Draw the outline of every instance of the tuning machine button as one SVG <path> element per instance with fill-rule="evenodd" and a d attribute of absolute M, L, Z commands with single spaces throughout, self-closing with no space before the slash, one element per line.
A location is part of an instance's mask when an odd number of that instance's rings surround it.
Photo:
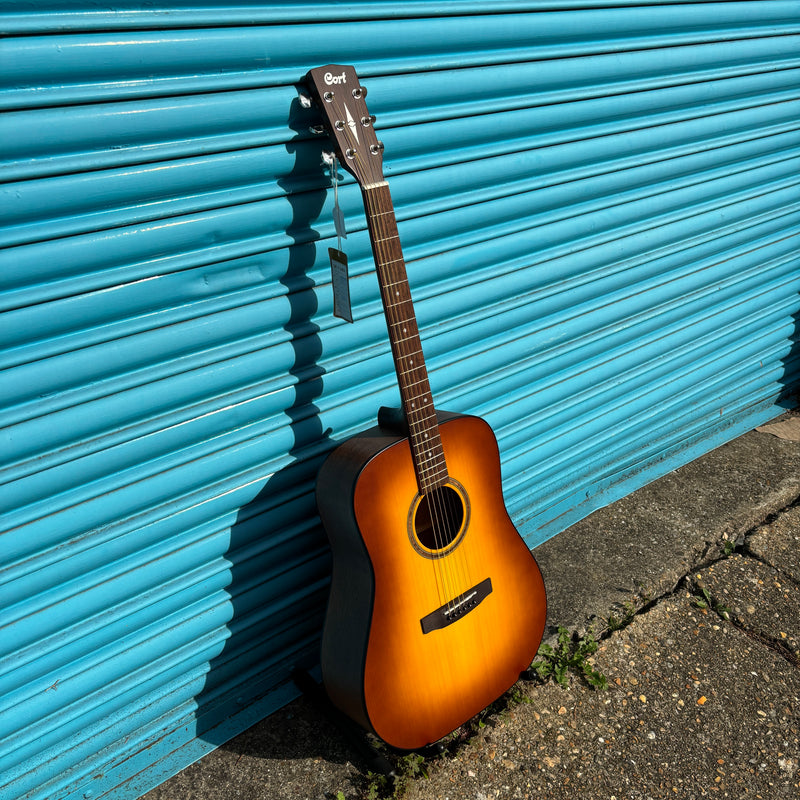
<path fill-rule="evenodd" d="M 371 115 L 366 115 L 361 118 L 361 122 L 364 127 L 368 127 L 376 121 L 375 115 L 369 114 Z"/>
<path fill-rule="evenodd" d="M 323 94 L 323 98 L 326 102 L 330 102 L 332 101 L 334 97 L 334 93 L 331 91 L 327 91 Z"/>
<path fill-rule="evenodd" d="M 313 134 L 320 135 L 325 133 L 325 129 L 323 125 L 318 124 L 309 127 L 309 131 Z"/>
<path fill-rule="evenodd" d="M 299 102 L 302 107 L 307 109 L 312 107 L 313 103 L 311 97 L 307 94 L 301 91 L 302 92 L 298 92 Z"/>
<path fill-rule="evenodd" d="M 359 86 L 352 89 L 352 94 L 355 99 L 359 99 L 363 98 L 367 96 L 367 91 L 366 87 Z"/>
<path fill-rule="evenodd" d="M 370 145 L 370 152 L 374 155 L 384 152 L 384 144 L 381 140 L 376 143 Z"/>

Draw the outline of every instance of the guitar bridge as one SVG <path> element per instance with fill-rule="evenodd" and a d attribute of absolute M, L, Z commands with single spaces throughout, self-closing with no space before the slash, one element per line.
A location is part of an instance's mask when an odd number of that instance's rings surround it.
<path fill-rule="evenodd" d="M 492 591 L 491 578 L 487 578 L 424 617 L 420 620 L 423 634 L 446 627 L 463 617 L 479 605 Z"/>

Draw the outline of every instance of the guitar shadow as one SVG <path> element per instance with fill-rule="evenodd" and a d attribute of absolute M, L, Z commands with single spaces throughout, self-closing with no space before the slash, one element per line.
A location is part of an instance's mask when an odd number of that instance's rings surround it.
<path fill-rule="evenodd" d="M 796 297 L 798 309 L 793 315 L 794 331 L 790 338 L 791 346 L 789 353 L 784 361 L 784 375 L 783 379 L 784 387 L 781 402 L 787 408 L 800 414 L 800 291 Z"/>
<path fill-rule="evenodd" d="M 292 440 L 288 453 L 291 462 L 271 475 L 253 500 L 239 510 L 224 557 L 230 569 L 228 638 L 222 651 L 212 660 L 202 693 L 198 697 L 197 737 L 224 750 L 265 759 L 299 759 L 311 756 L 343 764 L 352 756 L 333 731 L 329 737 L 320 734 L 328 724 L 320 710 L 303 698 L 287 707 L 280 708 L 297 693 L 290 678 L 294 669 L 312 669 L 318 664 L 320 639 L 331 571 L 330 548 L 318 518 L 314 500 L 315 474 L 334 443 L 323 427 L 315 400 L 322 394 L 324 369 L 318 363 L 322 350 L 319 328 L 312 320 L 317 308 L 314 280 L 309 276 L 318 255 L 313 227 L 324 205 L 329 181 L 321 160 L 319 142 L 307 140 L 313 113 L 293 101 L 287 125 L 298 134 L 285 146 L 295 160 L 292 170 L 278 181 L 292 207 L 292 220 L 286 231 L 291 238 L 287 270 L 280 280 L 286 288 L 290 319 L 283 325 L 293 351 L 291 402 L 284 410 Z M 230 740 L 232 710 L 239 713 L 237 724 L 254 726 Z M 272 716 L 256 725 L 262 717 L 278 708 Z"/>

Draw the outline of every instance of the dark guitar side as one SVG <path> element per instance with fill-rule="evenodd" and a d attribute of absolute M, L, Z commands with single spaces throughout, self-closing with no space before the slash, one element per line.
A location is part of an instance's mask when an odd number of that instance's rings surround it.
<path fill-rule="evenodd" d="M 412 750 L 438 740 L 483 709 L 506 691 L 533 659 L 544 629 L 546 608 L 544 585 L 534 558 L 509 519 L 502 497 L 499 456 L 496 441 L 488 424 L 476 417 L 439 414 L 439 428 L 451 482 L 462 488 L 468 500 L 468 522 L 456 546 L 437 559 L 425 556 L 415 542 L 410 516 L 418 490 L 408 440 L 376 428 L 352 438 L 334 450 L 321 469 L 317 485 L 317 503 L 333 549 L 333 577 L 322 647 L 323 680 L 335 705 L 394 747 Z M 421 621 L 444 604 L 488 579 L 492 590 L 455 622 L 425 633 Z"/>

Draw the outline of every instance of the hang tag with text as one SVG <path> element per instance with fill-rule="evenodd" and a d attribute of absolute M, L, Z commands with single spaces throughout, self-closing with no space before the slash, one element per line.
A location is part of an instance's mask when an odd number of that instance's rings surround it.
<path fill-rule="evenodd" d="M 353 321 L 349 289 L 349 278 L 347 256 L 339 250 L 334 248 L 328 249 L 331 266 L 333 297 L 333 315 L 352 323 Z"/>

